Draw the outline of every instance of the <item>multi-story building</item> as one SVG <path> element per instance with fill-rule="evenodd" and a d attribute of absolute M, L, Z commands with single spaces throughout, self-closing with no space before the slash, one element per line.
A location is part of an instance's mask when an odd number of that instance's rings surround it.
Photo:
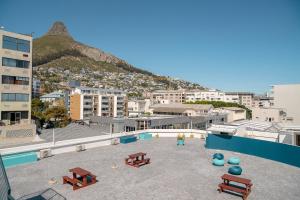
<path fill-rule="evenodd" d="M 256 96 L 253 98 L 253 102 L 252 107 L 259 107 L 268 108 L 273 106 L 274 104 L 274 99 L 273 97 L 265 96 Z"/>
<path fill-rule="evenodd" d="M 150 100 L 154 103 L 163 103 L 161 102 L 168 103 L 184 103 L 185 101 L 185 90 L 158 90 L 153 92 L 152 92 L 150 96 Z"/>
<path fill-rule="evenodd" d="M 189 91 L 184 94 L 186 94 L 185 96 L 186 102 L 205 101 L 222 101 L 227 102 L 238 103 L 240 102 L 239 97 L 237 94 L 234 94 L 226 95 L 225 92 L 220 91 L 212 89 L 211 90 L 205 91 Z"/>
<path fill-rule="evenodd" d="M 21 34 L 9 32 L 4 30 L 0 30 L 0 74 L 1 78 L 0 93 L 1 97 L 0 110 L 1 115 L 0 116 L 1 125 L 15 125 L 14 128 L 17 129 L 19 124 L 21 128 L 31 124 L 31 100 L 32 78 L 32 37 L 28 35 Z M 32 133 L 33 131 L 35 134 L 35 130 L 29 130 L 33 127 L 28 126 L 26 129 Z"/>
<path fill-rule="evenodd" d="M 300 99 L 300 84 L 288 84 L 284 85 L 276 85 L 272 86 L 272 91 L 271 95 L 273 96 L 274 100 L 274 107 L 278 108 L 282 108 L 285 109 L 287 115 L 286 117 L 286 121 L 299 125 L 300 123 L 300 109 L 299 105 Z"/>
<path fill-rule="evenodd" d="M 128 116 L 137 116 L 141 114 L 150 112 L 149 107 L 150 109 L 150 99 L 146 99 L 142 100 L 132 100 L 128 101 Z"/>
<path fill-rule="evenodd" d="M 120 118 L 128 115 L 127 100 L 126 94 L 122 91 L 118 90 L 114 90 L 95 88 L 82 87 L 78 87 L 73 89 L 70 93 L 70 116 L 72 120 L 80 120 L 94 116 L 111 117 L 115 117 Z"/>
<path fill-rule="evenodd" d="M 239 101 L 238 103 L 247 107 L 247 108 L 251 108 L 253 105 L 253 103 L 254 93 L 246 92 L 226 92 L 225 94 L 227 99 L 228 98 L 236 99 L 238 96 L 238 101 Z"/>
<path fill-rule="evenodd" d="M 259 121 L 274 122 L 279 123 L 286 122 L 286 113 L 284 109 L 280 108 L 273 108 L 255 107 L 251 109 L 252 111 L 252 119 L 255 121 Z"/>
<path fill-rule="evenodd" d="M 34 79 L 33 77 L 32 84 L 32 98 L 39 98 L 41 94 L 41 81 L 37 79 Z"/>

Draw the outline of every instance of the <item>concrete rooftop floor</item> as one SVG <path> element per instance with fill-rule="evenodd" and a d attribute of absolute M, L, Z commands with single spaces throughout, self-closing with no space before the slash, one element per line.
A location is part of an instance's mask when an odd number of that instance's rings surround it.
<path fill-rule="evenodd" d="M 277 162 L 256 157 L 232 152 L 212 150 L 208 150 L 204 148 L 204 141 L 197 139 L 186 139 L 186 146 L 176 146 L 176 138 L 154 138 L 152 140 L 140 141 L 124 145 L 106 146 L 88 150 L 80 153 L 75 152 L 62 154 L 38 161 L 37 163 L 14 167 L 7 169 L 7 172 L 12 190 L 12 194 L 16 198 L 48 188 L 52 188 L 65 197 L 71 200 L 84 199 L 89 200 L 120 199 L 124 200 L 139 199 L 172 200 L 177 199 L 188 200 L 201 199 L 206 200 L 241 199 L 241 197 L 236 196 L 226 193 L 219 193 L 216 188 L 221 181 L 221 176 L 227 172 L 229 165 L 222 167 L 216 167 L 211 164 L 211 158 L 214 152 L 223 152 L 226 160 L 231 156 L 236 156 L 240 157 L 243 170 L 242 176 L 251 179 L 253 183 L 253 190 L 248 199 L 264 200 L 269 199 L 276 199 L 280 200 L 285 199 L 293 200 L 299 199 L 300 193 L 300 168 L 298 168 Z M 97 183 L 88 187 L 73 191 L 71 186 L 67 184 L 63 185 L 61 176 L 66 175 L 72 176 L 67 170 L 78 166 L 90 171 L 97 176 Z M 141 151 L 147 153 L 147 157 L 151 157 L 151 164 L 138 168 L 130 167 L 124 164 L 124 159 L 129 154 L 135 153 Z M 51 178 L 55 178 L 58 182 L 52 186 L 48 183 Z M 115 169 L 111 168 L 114 164 L 118 167 Z"/>

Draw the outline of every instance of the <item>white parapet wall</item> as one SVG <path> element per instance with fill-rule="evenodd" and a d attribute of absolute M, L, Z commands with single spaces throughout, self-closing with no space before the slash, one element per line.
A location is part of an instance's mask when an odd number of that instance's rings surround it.
<path fill-rule="evenodd" d="M 31 145 L 21 146 L 10 148 L 0 149 L 1 155 L 16 154 L 14 153 L 32 152 L 33 151 L 38 152 L 38 157 L 40 157 L 39 152 L 45 149 L 51 149 L 51 155 L 53 155 L 70 152 L 76 152 L 76 145 L 84 145 L 85 149 L 89 149 L 104 146 L 111 145 L 111 141 L 127 135 L 137 135 L 141 133 L 150 133 L 154 137 L 158 136 L 159 137 L 176 137 L 180 134 L 184 134 L 187 137 L 191 137 L 191 135 L 195 138 L 205 139 L 206 135 L 206 131 L 202 130 L 186 129 L 148 129 L 146 130 L 142 130 L 130 132 L 116 133 L 109 135 L 105 135 L 68 140 L 59 141 L 54 143 L 52 142 L 37 144 Z"/>
<path fill-rule="evenodd" d="M 134 132 L 137 134 L 146 132 L 152 134 L 153 137 L 157 135 L 160 137 L 176 137 L 180 134 L 184 134 L 187 137 L 191 137 L 192 134 L 194 138 L 200 138 L 205 139 L 206 135 L 206 131 L 204 130 L 186 129 L 150 129 L 146 130 L 138 131 Z"/>

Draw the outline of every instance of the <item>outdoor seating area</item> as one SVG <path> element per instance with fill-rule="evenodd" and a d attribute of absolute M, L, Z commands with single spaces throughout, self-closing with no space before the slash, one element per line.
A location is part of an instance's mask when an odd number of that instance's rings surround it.
<path fill-rule="evenodd" d="M 160 200 L 171 199 L 177 199 L 190 200 L 194 199 L 237 200 L 242 198 L 255 199 L 265 199 L 280 200 L 284 199 L 295 200 L 300 196 L 299 186 L 300 182 L 300 168 L 253 156 L 226 151 L 219 151 L 204 148 L 204 141 L 188 138 L 184 139 L 189 143 L 183 148 L 179 148 L 175 144 L 177 138 L 161 138 L 144 141 L 143 140 L 125 145 L 111 145 L 87 150 L 79 153 L 73 152 L 60 154 L 29 164 L 13 167 L 6 170 L 13 197 L 17 199 L 36 191 L 44 191 L 49 187 L 67 199 L 77 200 L 86 199 L 101 199 L 105 200 L 124 199 L 143 199 L 147 200 L 154 199 Z M 228 174 L 228 168 L 236 165 L 230 165 L 226 162 L 232 157 L 239 158 L 243 165 L 243 172 L 239 177 Z M 210 163 L 215 153 L 223 154 L 222 160 L 226 160 L 225 167 L 215 167 Z M 143 163 L 150 163 L 150 157 L 152 163 L 136 170 L 130 166 L 135 165 L 136 158 Z M 83 183 L 87 183 L 88 187 L 80 189 Z M 129 154 L 127 161 L 130 167 L 123 160 Z M 78 166 L 82 169 L 78 171 L 74 166 Z M 50 184 L 48 180 L 56 180 Z M 70 176 L 66 173 L 70 169 Z M 222 192 L 218 193 L 217 188 Z"/>
<path fill-rule="evenodd" d="M 150 158 L 145 158 L 146 154 L 146 153 L 139 152 L 139 153 L 129 155 L 128 158 L 125 159 L 125 164 L 128 165 L 139 168 L 139 167 L 150 163 Z"/>
<path fill-rule="evenodd" d="M 234 176 L 228 174 L 224 174 L 221 178 L 223 181 L 224 182 L 219 184 L 219 189 L 218 189 L 220 193 L 225 191 L 231 191 L 242 195 L 243 200 L 246 200 L 249 195 L 251 191 L 251 188 L 253 185 L 251 181 L 251 180 Z M 244 185 L 244 187 L 236 184 L 236 183 Z"/>
<path fill-rule="evenodd" d="M 69 170 L 72 174 L 72 178 L 71 178 L 67 176 L 63 176 L 63 184 L 64 184 L 68 183 L 72 185 L 74 191 L 75 190 L 76 190 L 90 185 L 96 183 L 96 176 L 92 174 L 92 173 L 79 167 L 77 167 Z"/>

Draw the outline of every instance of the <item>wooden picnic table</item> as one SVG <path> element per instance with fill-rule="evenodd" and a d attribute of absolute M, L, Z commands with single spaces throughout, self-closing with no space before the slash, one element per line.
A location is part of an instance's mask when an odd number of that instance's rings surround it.
<path fill-rule="evenodd" d="M 97 182 L 96 180 L 96 176 L 94 175 L 90 172 L 86 170 L 79 167 L 78 167 L 68 170 L 73 173 L 73 178 L 71 178 L 67 176 L 63 176 L 63 183 L 69 183 L 73 186 L 73 190 L 75 190 L 84 187 L 88 186 Z"/>
<path fill-rule="evenodd" d="M 140 152 L 139 153 L 135 153 L 135 154 L 128 155 L 128 158 L 125 159 L 125 164 L 136 167 L 139 167 L 143 165 L 151 163 L 150 162 L 150 158 L 146 158 L 145 160 L 146 153 Z"/>
<path fill-rule="evenodd" d="M 245 199 L 246 199 L 250 193 L 251 192 L 251 188 L 253 184 L 252 184 L 251 180 L 245 178 L 237 177 L 232 175 L 226 174 L 224 174 L 221 178 L 223 179 L 223 183 L 219 184 L 219 191 L 222 192 L 225 190 L 228 190 L 236 192 L 242 194 L 244 200 Z M 245 186 L 245 188 L 232 184 L 231 183 L 231 182 L 235 182 L 240 184 L 244 184 Z"/>

